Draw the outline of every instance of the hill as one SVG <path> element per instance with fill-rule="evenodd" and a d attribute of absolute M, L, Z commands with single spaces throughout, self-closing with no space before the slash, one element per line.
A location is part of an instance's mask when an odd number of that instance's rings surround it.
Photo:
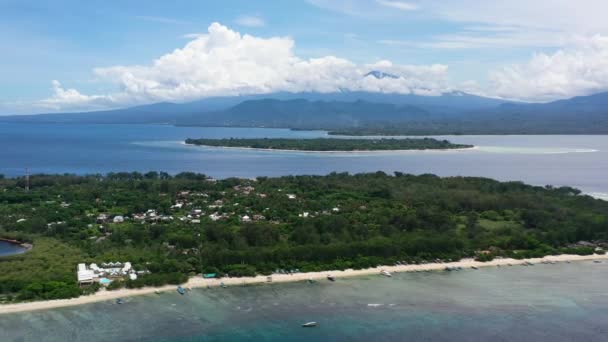
<path fill-rule="evenodd" d="M 183 104 L 163 103 L 100 112 L 11 116 L 0 117 L 0 122 L 115 123 L 156 123 L 197 126 L 279 127 L 297 129 L 323 129 L 342 134 L 358 135 L 381 134 L 407 134 L 411 135 L 450 134 L 608 134 L 608 92 L 545 103 L 518 103 L 482 97 L 459 92 L 452 92 L 437 96 L 429 96 L 359 92 L 338 92 L 334 93 L 283 93 L 209 98 Z M 384 74 L 376 77 L 391 77 Z"/>

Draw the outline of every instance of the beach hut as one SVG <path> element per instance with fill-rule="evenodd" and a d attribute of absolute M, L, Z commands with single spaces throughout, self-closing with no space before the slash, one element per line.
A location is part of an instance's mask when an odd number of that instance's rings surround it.
<path fill-rule="evenodd" d="M 79 264 L 78 265 L 77 278 L 78 284 L 82 285 L 89 284 L 93 283 L 94 276 L 95 276 L 93 271 L 86 268 L 86 265 L 83 263 Z"/>
<path fill-rule="evenodd" d="M 125 262 L 125 263 L 122 269 L 122 272 L 126 274 L 127 273 L 132 269 L 132 266 L 130 262 Z"/>

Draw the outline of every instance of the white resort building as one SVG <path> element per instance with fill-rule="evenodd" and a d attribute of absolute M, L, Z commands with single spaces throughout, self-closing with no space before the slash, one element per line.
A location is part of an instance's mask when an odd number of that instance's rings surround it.
<path fill-rule="evenodd" d="M 138 273 L 133 268 L 131 262 L 120 263 L 122 262 L 109 262 L 107 263 L 102 263 L 100 268 L 96 263 L 91 263 L 87 268 L 87 265 L 83 263 L 78 264 L 77 271 L 77 277 L 79 285 L 89 285 L 95 282 L 97 282 L 103 285 L 108 285 L 114 279 L 123 278 L 127 278 L 131 280 L 137 280 Z"/>

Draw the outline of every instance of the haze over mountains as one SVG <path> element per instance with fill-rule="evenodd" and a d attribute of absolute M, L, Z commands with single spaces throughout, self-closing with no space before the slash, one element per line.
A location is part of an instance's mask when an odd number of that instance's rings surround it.
<path fill-rule="evenodd" d="M 180 104 L 166 102 L 115 110 L 92 112 L 10 116 L 0 117 L 1 122 L 134 124 L 156 123 L 195 126 L 275 127 L 299 129 L 323 129 L 359 134 L 389 133 L 402 134 L 608 134 L 608 92 L 542 104 L 516 103 L 458 92 L 446 93 L 440 96 L 428 96 L 345 91 L 335 93 L 283 93 L 211 98 Z M 380 73 L 373 77 L 391 77 L 390 74 Z"/>

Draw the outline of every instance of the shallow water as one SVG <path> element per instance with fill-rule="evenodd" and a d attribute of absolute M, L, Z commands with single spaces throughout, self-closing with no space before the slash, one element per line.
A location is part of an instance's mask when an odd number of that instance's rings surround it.
<path fill-rule="evenodd" d="M 193 290 L 184 296 L 174 293 L 129 298 L 121 305 L 110 302 L 47 311 L 0 316 L 0 331 L 5 332 L 2 341 L 110 341 L 164 341 L 237 340 L 339 340 L 362 341 L 370 340 L 445 341 L 608 341 L 608 296 L 604 288 L 608 278 L 608 263 L 581 262 L 569 264 L 503 267 L 482 269 L 478 271 L 401 273 L 389 278 L 374 276 L 338 280 L 334 283 L 322 281 L 312 285 L 305 283 L 279 284 Z M 301 324 L 310 321 L 320 322 L 317 328 L 300 328 Z"/>
<path fill-rule="evenodd" d="M 217 178 L 234 177 L 277 176 L 295 174 L 326 174 L 332 172 L 372 172 L 380 170 L 390 173 L 396 171 L 415 174 L 432 173 L 444 176 L 481 176 L 504 180 L 518 180 L 537 185 L 571 185 L 598 196 L 608 196 L 608 136 L 441 136 L 456 143 L 476 144 L 477 149 L 464 151 L 417 151 L 395 152 L 329 153 L 315 153 L 239 150 L 186 146 L 181 143 L 185 138 L 268 137 L 291 137 L 310 138 L 327 136 L 323 131 L 293 131 L 281 129 L 176 127 L 159 125 L 86 125 L 64 124 L 16 124 L 0 123 L 0 174 L 12 176 L 23 175 L 26 167 L 33 173 L 104 173 L 112 171 L 143 171 L 155 170 L 177 173 L 183 171 L 201 172 Z"/>

